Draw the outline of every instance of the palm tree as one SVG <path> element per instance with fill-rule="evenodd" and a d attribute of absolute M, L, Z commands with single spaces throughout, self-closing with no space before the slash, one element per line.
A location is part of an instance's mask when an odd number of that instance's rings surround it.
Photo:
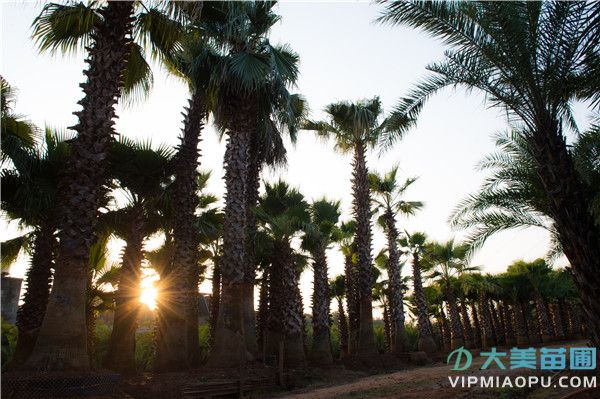
<path fill-rule="evenodd" d="M 135 373 L 135 336 L 139 311 L 141 304 L 139 300 L 143 255 L 144 239 L 161 228 L 159 209 L 166 196 L 165 187 L 171 182 L 172 174 L 169 166 L 174 152 L 165 147 L 153 149 L 149 143 L 139 143 L 123 138 L 111 146 L 109 154 L 109 175 L 124 192 L 129 201 L 124 207 L 102 214 L 100 224 L 106 223 L 116 235 L 125 241 L 117 289 L 115 293 L 115 307 L 113 327 L 107 357 L 104 363 L 108 368 L 125 373 Z"/>
<path fill-rule="evenodd" d="M 53 289 L 46 316 L 42 325 L 34 354 L 26 365 L 27 369 L 60 370 L 88 370 L 89 366 L 85 344 L 85 319 L 84 304 L 89 252 L 96 224 L 99 203 L 106 191 L 104 174 L 108 149 L 113 141 L 114 129 L 115 106 L 123 90 L 130 93 L 134 90 L 148 88 L 148 69 L 139 49 L 131 41 L 135 21 L 137 34 L 140 18 L 134 18 L 134 2 L 114 2 L 94 11 L 84 5 L 64 6 L 52 3 L 45 6 L 42 12 L 34 22 L 34 36 L 41 50 L 72 51 L 83 45 L 88 52 L 86 76 L 88 80 L 81 85 L 85 97 L 77 103 L 83 107 L 76 114 L 79 122 L 71 128 L 78 134 L 71 144 L 71 153 L 59 184 L 60 199 L 58 212 L 61 216 L 59 227 L 59 246 L 57 263 L 61 266 L 56 272 Z M 173 5 L 169 3 L 168 8 L 174 11 L 192 9 L 188 6 Z M 150 15 L 143 13 L 135 16 Z M 141 35 L 146 38 L 153 35 Z"/>
<path fill-rule="evenodd" d="M 387 174 L 380 176 L 373 173 L 369 175 L 370 185 L 376 212 L 380 215 L 378 221 L 385 231 L 387 239 L 388 261 L 387 270 L 389 275 L 390 313 L 394 334 L 391 341 L 391 352 L 403 352 L 407 350 L 407 339 L 404 327 L 403 295 L 400 288 L 401 280 L 399 261 L 400 255 L 398 247 L 399 234 L 396 224 L 396 214 L 412 215 L 422 207 L 422 202 L 406 201 L 401 198 L 404 193 L 417 179 L 409 178 L 402 185 L 398 185 L 397 178 L 398 167 L 394 166 Z"/>
<path fill-rule="evenodd" d="M 372 251 L 371 211 L 370 207 L 371 199 L 366 158 L 366 149 L 375 147 L 386 133 L 389 142 L 403 134 L 411 124 L 389 119 L 382 120 L 383 109 L 379 97 L 352 103 L 347 101 L 329 104 L 325 109 L 329 121 L 308 121 L 303 128 L 310 130 L 314 130 L 321 136 L 326 138 L 331 137 L 335 139 L 337 149 L 344 153 L 353 152 L 353 159 L 352 163 L 353 171 L 352 183 L 353 197 L 353 211 L 357 226 L 356 241 L 358 258 L 357 267 L 359 275 L 360 323 L 358 351 L 359 355 L 368 355 L 376 353 L 373 331 L 372 302 L 371 296 L 372 286 L 371 270 L 373 266 Z"/>
<path fill-rule="evenodd" d="M 302 249 L 310 253 L 313 263 L 313 270 L 314 276 L 312 306 L 313 341 L 311 353 L 311 360 L 318 364 L 331 364 L 333 360 L 331 349 L 329 324 L 330 314 L 330 304 L 328 270 L 326 251 L 332 242 L 338 241 L 341 234 L 337 225 L 340 215 L 340 202 L 323 198 L 312 202 L 310 206 L 310 223 L 305 226 L 302 244 Z"/>
<path fill-rule="evenodd" d="M 223 234 L 223 253 L 221 268 L 223 282 L 222 303 L 220 307 L 215 344 L 211 355 L 210 364 L 216 366 L 229 366 L 238 365 L 242 358 L 240 354 L 245 350 L 244 325 L 244 275 L 247 264 L 245 255 L 247 241 L 246 200 L 249 158 L 248 152 L 251 139 L 277 111 L 290 107 L 291 97 L 286 87 L 294 83 L 298 74 L 298 56 L 287 46 L 272 46 L 268 40 L 268 31 L 279 18 L 272 10 L 274 3 L 266 2 L 231 4 L 232 9 L 242 8 L 243 13 L 237 15 L 227 29 L 229 34 L 225 42 L 226 53 L 224 61 L 220 65 L 215 86 L 217 91 L 214 112 L 216 123 L 228 134 L 224 164 L 226 187 Z"/>
<path fill-rule="evenodd" d="M 600 4 L 587 2 L 443 2 L 412 1 L 387 3 L 382 21 L 415 27 L 441 38 L 451 49 L 446 52 L 446 60 L 427 67 L 433 73 L 398 104 L 396 111 L 400 116 L 415 118 L 429 97 L 444 87 L 460 85 L 478 89 L 485 93 L 492 105 L 502 108 L 520 125 L 548 200 L 548 208 L 556 227 L 562 247 L 573 268 L 573 272 L 592 331 L 592 341 L 596 346 L 600 345 L 600 301 L 592 294 L 600 289 L 600 276 L 597 272 L 600 260 L 600 227 L 590 215 L 591 193 L 586 183 L 579 178 L 571 151 L 567 147 L 565 135 L 568 129 L 576 130 L 570 104 L 574 98 L 590 99 L 594 107 L 600 100 L 600 82 L 598 78 L 598 38 L 597 19 Z"/>
<path fill-rule="evenodd" d="M 449 310 L 452 338 L 452 350 L 465 345 L 464 336 L 459 314 L 457 299 L 453 285 L 453 280 L 465 272 L 475 270 L 478 268 L 467 266 L 466 255 L 467 248 L 464 244 L 460 245 L 455 245 L 454 238 L 444 243 L 431 243 L 428 250 L 432 263 L 432 271 L 429 277 L 431 278 L 438 279 L 442 287 Z"/>
<path fill-rule="evenodd" d="M 346 294 L 345 284 L 346 278 L 342 273 L 330 281 L 330 296 L 336 298 L 337 303 L 340 340 L 342 355 L 343 356 L 348 354 L 348 318 L 347 318 L 343 303 L 343 299 Z"/>
<path fill-rule="evenodd" d="M 2 209 L 9 219 L 18 219 L 21 226 L 27 226 L 31 231 L 2 244 L 2 258 L 3 268 L 13 262 L 23 249 L 31 255 L 31 264 L 26 273 L 25 282 L 26 289 L 23 298 L 23 302 L 17 313 L 18 340 L 11 362 L 7 365 L 7 369 L 18 369 L 30 355 L 35 343 L 47 306 L 58 244 L 56 233 L 56 202 L 58 177 L 68 154 L 68 145 L 64 136 L 46 129 L 44 144 L 39 149 L 8 153 L 20 159 L 12 164 L 16 167 L 4 169 L 1 177 L 2 187 Z"/>
<path fill-rule="evenodd" d="M 14 113 L 14 108 L 16 100 L 16 94 L 14 89 L 0 74 L 0 114 L 1 148 L 0 163 L 3 167 L 5 162 L 10 160 L 15 167 L 22 168 L 27 161 L 29 154 L 27 150 L 34 148 L 38 131 L 37 127 L 20 115 Z"/>
<path fill-rule="evenodd" d="M 358 346 L 358 333 L 360 325 L 359 315 L 360 311 L 360 306 L 357 283 L 358 275 L 356 268 L 357 259 L 355 239 L 356 231 L 356 223 L 353 219 L 346 222 L 342 222 L 340 226 L 340 231 L 341 235 L 339 245 L 340 250 L 344 256 L 344 265 L 345 287 L 348 316 L 348 354 L 356 354 Z"/>
<path fill-rule="evenodd" d="M 269 307 L 268 346 L 272 352 L 277 353 L 281 341 L 284 345 L 284 360 L 286 365 L 291 366 L 301 365 L 305 363 L 305 357 L 303 341 L 304 322 L 299 287 L 299 280 L 301 269 L 291 246 L 292 240 L 310 220 L 309 206 L 300 192 L 280 181 L 272 185 L 267 183 L 265 187 L 265 194 L 259 199 L 259 205 L 255 210 L 262 229 L 270 236 L 273 242 L 269 290 Z"/>
<path fill-rule="evenodd" d="M 299 94 L 291 94 L 288 106 L 268 118 L 261 121 L 257 130 L 250 139 L 248 155 L 249 159 L 246 192 L 246 219 L 247 225 L 246 268 L 244 272 L 243 313 L 246 347 L 249 352 L 256 356 L 258 340 L 256 330 L 256 319 L 254 307 L 254 287 L 257 267 L 255 241 L 257 226 L 256 217 L 252 209 L 258 205 L 261 172 L 266 165 L 274 168 L 282 166 L 287 162 L 286 151 L 283 141 L 283 134 L 287 133 L 292 143 L 296 141 L 297 127 L 306 115 L 306 102 Z"/>
<path fill-rule="evenodd" d="M 60 267 L 56 270 L 52 292 L 33 353 L 24 367 L 30 369 L 53 370 L 88 370 L 90 366 L 86 345 L 85 295 L 89 254 L 96 223 L 98 204 L 105 191 L 104 180 L 105 159 L 114 131 L 113 127 L 115 112 L 114 106 L 119 98 L 123 74 L 129 50 L 127 45 L 132 28 L 133 2 L 110 2 L 98 12 L 101 18 L 93 23 L 92 44 L 87 58 L 88 68 L 85 72 L 88 80 L 81 85 L 85 96 L 79 103 L 83 108 L 75 113 L 79 120 L 72 128 L 78 135 L 71 143 L 71 152 L 59 184 L 58 213 L 61 217 L 58 224 L 59 240 L 57 263 Z"/>
<path fill-rule="evenodd" d="M 401 247 L 405 248 L 412 261 L 413 283 L 414 296 L 416 305 L 417 319 L 417 323 L 419 331 L 418 347 L 420 351 L 423 351 L 430 355 L 438 350 L 434 340 L 428 313 L 428 306 L 425 295 L 422 278 L 423 258 L 427 240 L 425 233 L 418 232 L 411 234 L 407 234 L 399 240 Z"/>
<path fill-rule="evenodd" d="M 558 257 L 562 252 L 557 231 L 549 209 L 549 202 L 542 182 L 535 169 L 535 162 L 524 138 L 516 132 L 496 135 L 496 145 L 500 150 L 485 157 L 479 164 L 479 169 L 493 173 L 486 179 L 478 192 L 470 195 L 458 204 L 449 220 L 456 229 L 467 229 L 468 233 L 466 241 L 473 250 L 480 248 L 490 236 L 503 230 L 526 227 L 538 227 L 547 230 L 552 238 L 552 245 L 547 256 L 549 260 Z M 577 169 L 581 178 L 589 182 L 591 187 L 596 187 L 594 183 L 599 181 L 600 170 L 594 163 L 593 156 L 594 148 L 600 148 L 600 127 L 594 126 L 585 132 L 574 145 L 573 154 L 577 161 Z M 596 205 L 592 205 L 592 212 L 600 222 L 600 208 Z M 596 190 L 595 203 L 600 203 L 600 191 Z"/>
<path fill-rule="evenodd" d="M 510 265 L 507 270 L 508 273 L 522 273 L 529 279 L 530 285 L 533 291 L 533 295 L 536 311 L 542 334 L 542 341 L 545 343 L 554 340 L 554 334 L 552 326 L 547 302 L 543 295 L 543 287 L 551 270 L 543 259 L 538 259 L 532 262 L 517 261 Z"/>

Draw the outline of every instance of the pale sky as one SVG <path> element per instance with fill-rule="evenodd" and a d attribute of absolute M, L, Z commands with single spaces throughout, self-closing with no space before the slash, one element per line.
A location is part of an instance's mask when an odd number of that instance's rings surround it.
<path fill-rule="evenodd" d="M 339 100 L 354 100 L 379 95 L 388 110 L 425 74 L 425 64 L 442 58 L 443 49 L 439 42 L 415 30 L 374 24 L 380 6 L 362 2 L 282 2 L 276 7 L 283 20 L 272 30 L 271 41 L 275 43 L 289 43 L 300 56 L 300 79 L 294 91 L 303 94 L 308 101 L 312 118 L 321 118 L 324 105 Z M 412 218 L 399 220 L 399 229 L 410 231 L 424 231 L 433 239 L 446 240 L 458 234 L 450 229 L 447 223 L 448 216 L 458 201 L 477 189 L 484 176 L 475 170 L 476 163 L 494 148 L 491 135 L 508 127 L 505 115 L 498 109 L 488 109 L 480 93 L 448 89 L 432 98 L 424 108 L 416 128 L 409 132 L 404 140 L 379 159 L 376 152 L 369 155 L 368 166 L 373 171 L 386 172 L 395 164 L 400 164 L 400 177 L 420 176 L 405 199 L 425 201 L 425 208 Z M 38 54 L 30 37 L 30 24 L 41 9 L 41 3 L 2 2 L 2 15 L 0 72 L 18 91 L 17 112 L 26 115 L 38 125 L 65 128 L 73 124 L 76 103 L 82 96 L 78 85 L 83 79 L 83 54 L 68 57 Z M 324 196 L 341 200 L 345 217 L 349 217 L 351 204 L 350 157 L 334 153 L 331 144 L 325 144 L 309 132 L 302 132 L 295 147 L 289 146 L 288 168 L 265 174 L 264 178 L 274 180 L 280 177 L 298 188 L 309 200 Z M 186 86 L 155 65 L 154 72 L 155 80 L 154 89 L 147 100 L 131 107 L 118 109 L 117 132 L 130 137 L 150 140 L 154 143 L 176 144 L 182 123 L 181 110 L 189 95 Z M 500 234 L 492 238 L 474 258 L 473 264 L 481 265 L 486 272 L 501 272 L 515 259 L 534 259 L 545 254 L 548 244 L 547 234 L 538 228 Z M 208 190 L 220 196 L 224 191 L 222 162 L 224 147 L 210 125 L 202 134 L 201 153 L 201 168 L 213 170 Z M 343 272 L 342 257 L 333 249 L 329 253 L 330 277 Z M 312 272 L 308 269 L 302 276 L 301 285 L 308 310 L 312 288 Z M 590 114 L 584 106 L 575 106 L 576 119 L 585 127 Z M 384 236 L 376 226 L 374 236 L 374 255 L 384 246 Z M 2 240 L 16 235 L 15 225 L 3 223 Z M 25 258 L 12 268 L 12 274 L 22 276 L 27 262 Z M 208 293 L 208 283 L 204 282 L 200 289 Z M 115 257 L 119 248 L 115 245 L 112 252 Z"/>

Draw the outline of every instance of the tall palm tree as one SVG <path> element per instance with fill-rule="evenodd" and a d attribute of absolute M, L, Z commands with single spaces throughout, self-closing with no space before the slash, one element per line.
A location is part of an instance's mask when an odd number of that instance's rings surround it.
<path fill-rule="evenodd" d="M 166 200 L 165 187 L 171 182 L 172 174 L 170 164 L 173 154 L 171 150 L 165 147 L 152 148 L 151 143 L 139 143 L 123 138 L 111 146 L 109 153 L 109 176 L 116 181 L 118 188 L 122 190 L 128 199 L 128 203 L 123 207 L 106 213 L 101 216 L 100 224 L 106 223 L 116 235 L 125 241 L 115 300 L 114 320 L 107 357 L 104 362 L 105 366 L 116 371 L 127 373 L 135 373 L 135 334 L 141 304 L 139 300 L 142 269 L 144 239 L 160 229 L 160 203 Z"/>
<path fill-rule="evenodd" d="M 309 252 L 313 261 L 312 265 L 314 274 L 313 287 L 312 310 L 313 340 L 311 354 L 311 360 L 318 364 L 331 364 L 333 360 L 331 349 L 329 324 L 330 318 L 330 304 L 328 270 L 326 251 L 331 244 L 339 239 L 340 233 L 337 225 L 340 215 L 340 202 L 323 198 L 310 203 L 310 223 L 305 226 L 302 244 L 302 249 Z"/>
<path fill-rule="evenodd" d="M 452 341 L 451 345 L 453 349 L 464 346 L 464 336 L 458 309 L 458 302 L 453 284 L 453 280 L 465 272 L 478 269 L 467 265 L 466 256 L 467 247 L 463 244 L 461 245 L 455 244 L 454 238 L 444 243 L 432 243 L 428 249 L 429 255 L 432 262 L 432 269 L 429 277 L 439 280 L 442 287 L 449 310 L 452 337 Z"/>
<path fill-rule="evenodd" d="M 267 183 L 265 187 L 265 194 L 259 199 L 259 205 L 255 211 L 262 228 L 273 239 L 269 292 L 269 328 L 267 340 L 270 348 L 273 352 L 278 351 L 280 341 L 284 344 L 284 361 L 287 366 L 295 366 L 304 364 L 306 360 L 304 351 L 303 336 L 304 329 L 303 312 L 299 287 L 299 281 L 301 269 L 291 245 L 292 239 L 297 236 L 303 227 L 310 222 L 309 206 L 300 192 L 288 186 L 283 180 L 271 185 Z"/>
<path fill-rule="evenodd" d="M 577 130 L 571 111 L 571 104 L 574 98 L 589 99 L 594 107 L 600 102 L 597 17 L 600 7 L 599 3 L 583 2 L 443 2 L 411 1 L 407 2 L 387 2 L 382 21 L 415 27 L 441 38 L 450 47 L 443 62 L 432 64 L 427 68 L 433 73 L 399 103 L 396 110 L 401 117 L 416 117 L 429 97 L 444 87 L 460 85 L 481 90 L 493 105 L 506 110 L 512 120 L 520 125 L 548 200 L 548 208 L 556 227 L 563 250 L 571 264 L 589 322 L 593 329 L 592 340 L 597 347 L 600 343 L 600 302 L 592 293 L 600 290 L 600 227 L 590 215 L 591 195 L 586 183 L 579 178 L 572 154 L 566 143 L 566 130 Z"/>
<path fill-rule="evenodd" d="M 216 122 L 227 134 L 227 142 L 224 162 L 226 187 L 223 234 L 223 253 L 221 268 L 223 282 L 222 303 L 220 307 L 215 344 L 209 362 L 215 366 L 236 366 L 245 356 L 239 355 L 246 349 L 243 324 L 244 273 L 247 265 L 245 255 L 247 242 L 246 199 L 249 160 L 248 153 L 251 138 L 277 110 L 288 108 L 292 99 L 286 87 L 296 82 L 298 74 L 298 56 L 287 46 L 274 46 L 269 43 L 268 36 L 269 29 L 279 18 L 272 10 L 274 2 L 251 2 L 230 5 L 232 9 L 242 9 L 227 27 L 229 34 L 225 43 L 226 52 L 224 61 L 220 65 L 218 79 L 213 83 L 217 90 L 214 112 Z"/>
<path fill-rule="evenodd" d="M 423 265 L 423 258 L 427 240 L 425 233 L 417 232 L 410 234 L 406 233 L 406 235 L 400 239 L 400 244 L 411 258 L 412 262 L 413 286 L 417 316 L 417 323 L 419 331 L 418 347 L 420 351 L 424 351 L 429 355 L 436 352 L 437 348 L 434 339 L 428 312 L 428 306 L 423 285 L 422 273 Z"/>
<path fill-rule="evenodd" d="M 133 2 L 110 2 L 98 12 L 101 18 L 94 22 L 87 61 L 88 67 L 86 71 L 87 80 L 81 86 L 85 95 L 79 103 L 83 108 L 75 113 L 79 122 L 71 128 L 78 134 L 71 144 L 71 152 L 59 184 L 59 238 L 57 265 L 52 292 L 34 351 L 24 367 L 28 369 L 53 370 L 88 370 L 90 366 L 86 345 L 85 295 L 89 252 L 94 233 L 99 202 L 105 191 L 104 180 L 105 158 L 114 133 L 113 124 L 115 113 L 114 106 L 119 98 L 123 74 L 129 53 L 128 43 L 132 28 Z"/>
<path fill-rule="evenodd" d="M 346 279 L 344 275 L 342 274 L 336 276 L 334 279 L 330 280 L 330 293 L 331 297 L 335 298 L 337 302 L 339 328 L 341 351 L 342 356 L 347 355 L 348 353 L 348 319 L 344 308 L 343 299 L 346 294 L 345 283 Z"/>
<path fill-rule="evenodd" d="M 359 101 L 354 103 L 346 101 L 329 104 L 324 110 L 328 117 L 328 121 L 308 121 L 303 128 L 315 131 L 321 136 L 326 138 L 330 137 L 335 140 L 337 149 L 344 153 L 353 152 L 352 168 L 353 211 L 357 226 L 356 241 L 358 258 L 357 265 L 359 276 L 360 316 L 360 323 L 358 353 L 362 355 L 376 354 L 373 330 L 372 301 L 371 295 L 372 285 L 372 278 L 371 271 L 373 266 L 372 251 L 371 211 L 370 206 L 371 198 L 366 160 L 366 151 L 376 146 L 382 138 L 385 132 L 390 143 L 394 138 L 399 137 L 408 129 L 411 123 L 398 123 L 397 119 L 389 119 L 382 120 L 383 110 L 380 99 L 376 97 L 372 99 Z"/>
<path fill-rule="evenodd" d="M 13 163 L 14 168 L 3 169 L 1 177 L 2 201 L 2 210 L 9 219 L 19 219 L 20 225 L 28 227 L 30 231 L 10 241 L 2 243 L 2 262 L 9 264 L 17 258 L 18 254 L 24 250 L 31 255 L 31 263 L 25 278 L 25 291 L 22 304 L 17 313 L 18 340 L 11 362 L 7 365 L 7 369 L 19 369 L 32 352 L 45 312 L 49 297 L 53 271 L 55 264 L 57 243 L 56 226 L 56 212 L 57 182 L 60 171 L 63 167 L 68 154 L 68 145 L 63 136 L 47 129 L 44 142 L 38 149 L 8 153 L 12 158 L 13 154 L 20 159 Z"/>
<path fill-rule="evenodd" d="M 389 172 L 382 176 L 373 173 L 369 174 L 370 185 L 376 212 L 379 216 L 378 221 L 385 231 L 387 240 L 388 260 L 387 269 L 389 276 L 389 296 L 390 315 L 393 326 L 394 335 L 391 340 L 391 352 L 405 352 L 408 347 L 407 338 L 404 326 L 403 294 L 400 288 L 401 284 L 400 265 L 399 266 L 400 252 L 398 247 L 399 233 L 396 224 L 396 214 L 412 215 L 423 206 L 422 202 L 412 201 L 406 201 L 401 198 L 405 192 L 417 179 L 409 178 L 400 186 L 397 181 L 398 166 L 394 166 Z"/>

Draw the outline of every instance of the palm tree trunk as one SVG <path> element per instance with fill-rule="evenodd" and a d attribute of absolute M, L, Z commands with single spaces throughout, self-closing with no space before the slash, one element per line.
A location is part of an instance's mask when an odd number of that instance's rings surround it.
<path fill-rule="evenodd" d="M 223 252 L 221 264 L 223 291 L 217 326 L 217 331 L 214 348 L 211 354 L 209 364 L 214 367 L 233 367 L 245 362 L 247 357 L 246 350 L 243 313 L 244 309 L 244 277 L 246 265 L 245 258 L 247 240 L 246 215 L 246 202 L 245 198 L 248 161 L 248 150 L 250 134 L 254 129 L 253 116 L 253 107 L 255 103 L 250 99 L 232 96 L 230 100 L 231 112 L 230 128 L 227 133 L 228 137 L 225 155 L 225 174 L 226 190 L 223 229 Z"/>
<path fill-rule="evenodd" d="M 392 331 L 390 320 L 389 312 L 389 308 L 387 302 L 383 302 L 383 311 L 384 333 L 384 349 L 387 353 L 391 351 L 392 343 L 391 344 L 392 338 Z"/>
<path fill-rule="evenodd" d="M 200 156 L 198 146 L 204 125 L 203 121 L 206 115 L 206 107 L 204 92 L 197 90 L 193 94 L 186 109 L 181 141 L 175 161 L 175 177 L 173 193 L 174 209 L 175 209 L 173 225 L 174 251 L 170 266 L 164 282 L 160 303 L 160 315 L 164 320 L 165 331 L 160 331 L 164 343 L 157 354 L 155 366 L 157 370 L 181 370 L 198 364 L 200 352 L 198 332 L 199 302 L 198 286 L 199 282 L 198 252 L 199 238 L 195 213 L 198 204 L 197 187 L 197 170 Z"/>
<path fill-rule="evenodd" d="M 331 348 L 329 324 L 330 314 L 329 315 L 330 306 L 328 276 L 328 270 L 326 254 L 324 246 L 319 246 L 312 254 L 314 260 L 313 267 L 314 274 L 313 291 L 312 321 L 313 331 L 313 341 L 311 355 L 311 360 L 317 364 L 331 364 L 333 360 Z"/>
<path fill-rule="evenodd" d="M 358 281 L 360 308 L 359 320 L 360 324 L 358 339 L 358 354 L 370 356 L 377 353 L 374 339 L 372 305 L 372 288 L 373 284 L 372 265 L 372 256 L 371 252 L 372 246 L 371 217 L 370 203 L 371 203 L 367 168 L 366 163 L 365 144 L 361 141 L 355 143 L 353 165 L 353 209 L 357 224 L 356 242 L 358 257 L 357 267 L 358 271 Z"/>
<path fill-rule="evenodd" d="M 474 348 L 478 348 L 482 347 L 482 332 L 480 320 L 477 310 L 476 306 L 476 302 L 473 301 L 471 304 L 471 313 L 473 321 L 473 326 L 474 330 L 473 332 Z"/>
<path fill-rule="evenodd" d="M 519 346 L 524 346 L 529 344 L 529 339 L 527 329 L 526 320 L 524 312 L 523 305 L 520 301 L 514 301 L 512 307 L 513 311 L 515 328 L 516 332 L 516 344 Z"/>
<path fill-rule="evenodd" d="M 578 303 L 574 304 L 572 303 L 568 303 L 569 308 L 568 309 L 570 329 L 571 329 L 573 339 L 581 339 L 582 336 L 581 319 L 579 312 L 579 307 Z"/>
<path fill-rule="evenodd" d="M 480 319 L 482 327 L 482 348 L 486 349 L 490 347 L 496 345 L 493 336 L 493 329 L 491 317 L 487 295 L 483 292 L 480 297 L 479 307 L 479 311 Z"/>
<path fill-rule="evenodd" d="M 490 309 L 490 313 L 492 317 L 492 321 L 494 334 L 496 345 L 504 345 L 505 341 L 504 332 L 505 330 L 502 319 L 501 314 L 499 311 L 497 303 L 490 299 L 489 303 Z"/>
<path fill-rule="evenodd" d="M 472 327 L 467 305 L 465 300 L 463 299 L 460 304 L 460 307 L 462 319 L 462 323 L 465 339 L 465 348 L 470 349 L 474 348 L 473 328 Z"/>
<path fill-rule="evenodd" d="M 246 267 L 244 274 L 243 303 L 243 310 L 244 328 L 246 348 L 249 353 L 256 357 L 258 353 L 258 343 L 256 327 L 256 315 L 254 307 L 254 287 L 256 272 L 255 250 L 254 239 L 256 232 L 256 217 L 253 210 L 258 205 L 260 182 L 260 174 L 262 166 L 262 155 L 258 143 L 258 135 L 255 134 L 250 141 L 249 154 L 249 160 L 247 182 L 245 198 L 247 230 L 246 259 L 245 257 Z"/>
<path fill-rule="evenodd" d="M 413 255 L 412 269 L 413 273 L 413 282 L 414 294 L 417 310 L 417 320 L 419 332 L 418 349 L 425 352 L 429 355 L 437 351 L 437 346 L 433 338 L 433 333 L 431 328 L 423 286 L 420 263 L 419 254 L 415 251 Z"/>
<path fill-rule="evenodd" d="M 455 349 L 464 346 L 464 338 L 458 309 L 457 300 L 453 289 L 450 285 L 446 284 L 444 289 L 448 306 L 450 318 L 451 328 L 451 349 Z"/>
<path fill-rule="evenodd" d="M 262 281 L 261 281 L 259 297 L 259 306 L 257 314 L 257 339 L 260 352 L 264 355 L 266 352 L 266 348 L 267 328 L 269 316 L 269 274 L 267 271 L 263 271 Z"/>
<path fill-rule="evenodd" d="M 500 307 L 502 315 L 504 321 L 506 345 L 512 347 L 516 345 L 516 332 L 514 326 L 512 314 L 508 301 L 504 300 L 500 303 Z"/>
<path fill-rule="evenodd" d="M 38 332 L 43 320 L 47 305 L 52 281 L 52 270 L 54 266 L 54 255 L 58 244 L 54 225 L 50 223 L 44 223 L 34 234 L 35 236 L 30 268 L 26 271 L 25 284 L 25 291 L 23 297 L 23 303 L 19 308 L 17 313 L 16 324 L 18 328 L 18 338 L 16 347 L 10 362 L 6 366 L 6 370 L 16 370 L 23 365 L 32 352 L 36 342 Z"/>
<path fill-rule="evenodd" d="M 572 337 L 570 330 L 569 332 L 568 310 L 567 303 L 564 298 L 560 298 L 557 305 L 560 316 L 561 322 L 561 327 L 564 335 L 564 339 L 571 339 Z"/>
<path fill-rule="evenodd" d="M 351 254 L 347 254 L 345 257 L 345 275 L 346 295 L 346 299 L 348 311 L 349 327 L 348 352 L 350 354 L 356 354 L 358 349 L 358 335 L 360 320 L 359 321 L 360 306 L 357 287 L 357 274 L 353 263 Z"/>
<path fill-rule="evenodd" d="M 443 304 L 440 304 L 440 312 L 441 314 L 440 319 L 438 322 L 442 333 L 442 337 L 443 346 L 445 351 L 450 351 L 452 348 L 451 329 L 450 324 L 443 309 Z"/>
<path fill-rule="evenodd" d="M 533 305 L 528 301 L 525 306 L 526 311 L 525 311 L 528 329 L 528 333 L 530 341 L 530 343 L 535 345 L 542 342 L 540 332 L 540 327 L 537 312 L 535 308 L 535 304 Z"/>
<path fill-rule="evenodd" d="M 284 362 L 287 367 L 303 366 L 306 361 L 304 345 L 304 321 L 302 300 L 299 288 L 299 275 L 297 265 L 293 262 L 292 251 L 289 240 L 284 243 L 286 247 L 285 252 L 287 254 L 282 271 L 282 277 L 283 307 L 282 305 L 284 343 L 285 355 Z"/>
<path fill-rule="evenodd" d="M 545 343 L 550 342 L 554 340 L 554 334 L 549 313 L 547 304 L 544 298 L 538 293 L 536 293 L 535 300 L 535 304 L 542 335 L 542 342 Z"/>
<path fill-rule="evenodd" d="M 211 347 L 213 346 L 216 332 L 216 327 L 221 297 L 221 275 L 219 265 L 218 257 L 215 256 L 213 267 L 212 282 L 211 310 L 210 319 L 210 343 Z"/>
<path fill-rule="evenodd" d="M 408 351 L 408 340 L 405 328 L 405 315 L 403 307 L 403 295 L 402 291 L 400 263 L 399 264 L 400 254 L 398 248 L 398 239 L 399 235 L 396 227 L 394 214 L 392 209 L 388 207 L 385 214 L 386 232 L 388 251 L 388 262 L 387 267 L 389 275 L 389 288 L 388 290 L 390 317 L 392 325 L 391 331 L 392 331 L 390 351 L 394 353 L 404 352 Z"/>
<path fill-rule="evenodd" d="M 71 143 L 71 152 L 59 182 L 59 197 L 57 214 L 61 215 L 58 225 L 59 235 L 59 244 L 54 281 L 46 312 L 33 353 L 24 366 L 28 370 L 77 371 L 89 371 L 90 363 L 87 351 L 85 309 L 90 247 L 93 240 L 99 204 L 106 191 L 104 170 L 107 151 L 113 139 L 114 129 L 115 106 L 119 97 L 125 63 L 127 58 L 132 26 L 133 3 L 112 1 L 99 12 L 102 16 L 92 35 L 93 44 L 90 48 L 86 62 L 89 66 L 85 73 L 87 81 L 81 85 L 85 97 L 79 103 L 82 107 L 81 111 L 77 111 L 78 123 L 71 128 L 79 134 Z"/>
<path fill-rule="evenodd" d="M 123 255 L 118 287 L 115 296 L 115 306 L 113 327 L 110 340 L 108 353 L 105 362 L 105 367 L 121 373 L 131 374 L 136 372 L 135 359 L 136 335 L 137 323 L 141 304 L 139 300 L 141 276 L 141 269 L 143 257 L 144 222 L 143 206 L 139 203 L 134 208 L 134 213 L 129 233 L 126 238 L 126 245 Z"/>
<path fill-rule="evenodd" d="M 552 322 L 554 329 L 554 335 L 556 339 L 561 340 L 565 340 L 565 332 L 563 328 L 563 323 L 560 308 L 557 302 L 553 304 L 550 304 L 550 309 L 552 317 Z"/>
<path fill-rule="evenodd" d="M 588 190 L 584 189 L 576 171 L 565 141 L 558 127 L 560 123 L 549 117 L 544 120 L 540 120 L 538 128 L 529 139 L 530 144 L 540 177 L 548 195 L 550 212 L 558 233 L 563 250 L 571 265 L 574 277 L 590 329 L 592 344 L 600 348 L 600 303 L 596 294 L 600 288 L 600 228 L 594 224 L 594 219 L 590 217 L 589 208 L 590 201 Z"/>
<path fill-rule="evenodd" d="M 342 297 L 338 297 L 337 300 L 338 308 L 339 326 L 340 340 L 342 355 L 343 356 L 348 354 L 348 322 L 346 314 L 344 309 Z"/>

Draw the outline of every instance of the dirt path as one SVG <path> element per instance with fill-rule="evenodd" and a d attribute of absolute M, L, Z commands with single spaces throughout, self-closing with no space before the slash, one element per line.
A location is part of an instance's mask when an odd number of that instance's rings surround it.
<path fill-rule="evenodd" d="M 515 388 L 494 389 L 488 388 L 469 388 L 452 387 L 447 376 L 466 375 L 511 375 L 515 376 L 526 375 L 522 370 L 479 370 L 485 358 L 475 357 L 469 372 L 459 372 L 451 370 L 451 366 L 439 363 L 426 367 L 422 367 L 396 372 L 390 374 L 365 377 L 353 382 L 294 394 L 290 394 L 282 397 L 289 399 L 351 399 L 355 398 L 382 399 L 400 398 L 405 399 L 468 399 L 539 398 L 548 399 L 560 398 L 572 390 L 568 389 L 548 389 L 526 390 Z"/>

